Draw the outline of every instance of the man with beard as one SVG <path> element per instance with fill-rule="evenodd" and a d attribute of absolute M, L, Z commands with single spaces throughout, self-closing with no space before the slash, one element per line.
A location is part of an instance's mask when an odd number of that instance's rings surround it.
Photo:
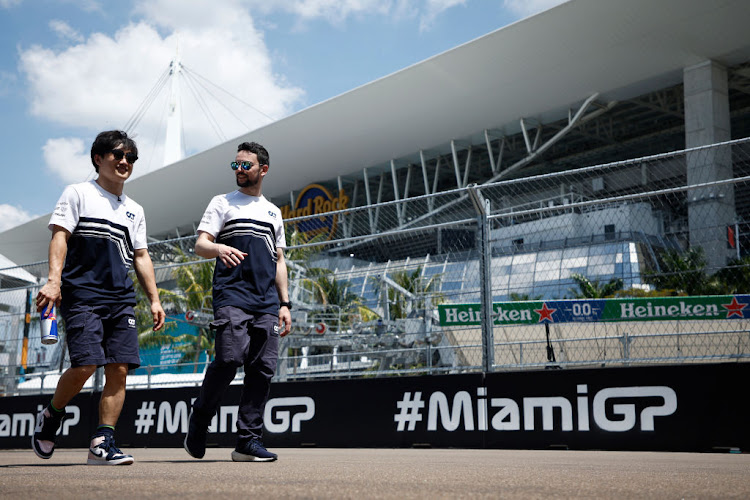
<path fill-rule="evenodd" d="M 264 147 L 254 142 L 239 144 L 235 161 L 231 163 L 239 190 L 214 197 L 209 204 L 199 225 L 195 253 L 206 258 L 216 258 L 213 282 L 213 300 L 214 320 L 210 325 L 215 332 L 216 357 L 207 369 L 199 396 L 194 402 L 184 443 L 185 450 L 196 459 L 205 456 L 206 433 L 211 420 L 216 413 L 225 390 L 234 378 L 238 367 L 244 366 L 244 381 L 237 419 L 238 434 L 236 447 L 231 456 L 234 461 L 275 461 L 278 455 L 267 451 L 262 442 L 263 416 L 277 362 L 279 339 L 290 332 L 291 320 L 287 283 L 287 269 L 284 258 L 285 236 L 280 209 L 261 195 L 262 182 L 269 170 L 269 155 Z"/>

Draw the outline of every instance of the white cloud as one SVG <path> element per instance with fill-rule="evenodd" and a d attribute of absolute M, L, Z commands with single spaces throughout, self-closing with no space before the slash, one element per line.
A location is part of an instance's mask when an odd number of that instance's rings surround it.
<path fill-rule="evenodd" d="M 67 181 L 81 181 L 79 170 L 91 168 L 87 153 L 94 135 L 102 130 L 123 128 L 144 102 L 174 56 L 179 38 L 183 64 L 187 69 L 204 77 L 230 94 L 275 118 L 280 118 L 292 112 L 303 96 L 303 90 L 289 85 L 274 73 L 269 52 L 260 33 L 254 27 L 252 17 L 235 1 L 212 2 L 206 1 L 153 0 L 137 2 L 136 11 L 145 17 L 139 22 L 123 26 L 114 34 L 94 33 L 85 40 L 59 51 L 40 46 L 33 46 L 20 51 L 20 66 L 27 81 L 31 113 L 46 120 L 90 133 L 87 139 L 52 139 L 45 145 L 44 155 L 48 168 Z M 183 127 L 188 154 L 200 151 L 268 123 L 271 119 L 234 100 L 228 100 L 225 93 L 195 78 L 182 81 Z M 169 88 L 166 84 L 133 131 L 142 157 L 133 173 L 137 176 L 160 167 Z M 221 129 L 219 136 L 194 97 L 193 91 L 201 96 Z M 217 103 L 214 95 L 243 119 L 244 125 Z"/>
<path fill-rule="evenodd" d="M 50 29 L 56 33 L 61 39 L 76 42 L 83 42 L 84 40 L 83 36 L 79 32 L 74 29 L 67 23 L 63 21 L 59 20 L 50 20 L 49 25 Z"/>
<path fill-rule="evenodd" d="M 543 11 L 563 3 L 569 0 L 503 0 L 504 7 L 508 10 L 521 18 L 529 16 Z"/>
<path fill-rule="evenodd" d="M 427 0 L 424 11 L 420 18 L 420 27 L 419 25 L 420 32 L 428 31 L 432 26 L 436 18 L 443 12 L 453 7 L 461 5 L 462 6 L 466 4 L 466 0 Z"/>
<path fill-rule="evenodd" d="M 258 11 L 265 13 L 281 11 L 297 16 L 303 22 L 321 19 L 332 24 L 339 24 L 351 17 L 367 15 L 380 15 L 396 20 L 420 18 L 420 32 L 431 28 L 437 16 L 450 8 L 460 5 L 465 5 L 468 0 L 275 0 L 271 2 L 267 0 L 244 0 L 245 4 Z"/>
<path fill-rule="evenodd" d="M 37 217 L 38 216 L 32 215 L 18 207 L 7 204 L 0 204 L 0 232 L 2 232 L 22 224 Z"/>
<path fill-rule="evenodd" d="M 397 19 L 420 19 L 421 29 L 428 29 L 437 16 L 454 7 L 464 5 L 467 0 L 237 0 L 135 0 L 132 12 L 136 21 L 119 27 L 115 32 L 94 32 L 85 38 L 63 21 L 54 21 L 48 26 L 70 44 L 61 50 L 39 45 L 21 48 L 19 55 L 19 66 L 30 96 L 30 112 L 40 118 L 79 131 L 66 138 L 50 139 L 43 149 L 48 169 L 67 182 L 79 182 L 92 176 L 87 152 L 95 134 L 102 130 L 124 128 L 154 90 L 159 78 L 167 72 L 179 40 L 182 62 L 187 71 L 181 81 L 185 144 L 188 155 L 203 150 L 253 129 L 290 114 L 302 101 L 305 91 L 291 85 L 275 73 L 270 54 L 253 14 L 282 11 L 304 20 L 319 19 L 334 23 L 359 15 L 382 15 Z M 161 167 L 169 85 L 159 93 L 130 132 L 138 142 L 140 159 L 133 174 L 137 177 Z M 100 4 L 94 0 L 64 0 L 80 8 L 96 9 Z M 535 0 L 524 4 L 550 5 L 561 0 Z M 199 94 L 212 114 L 208 117 L 194 95 Z M 228 100 L 224 91 L 261 111 L 257 111 L 237 101 Z M 518 9 L 523 2 L 504 0 L 510 9 Z M 219 88 L 208 85 L 194 74 L 205 77 Z M 216 99 L 233 110 L 228 112 Z M 13 0 L 0 0 L 7 5 Z"/>
<path fill-rule="evenodd" d="M 83 140 L 79 138 L 57 138 L 53 139 L 49 139 L 43 147 L 43 155 L 47 170 L 54 174 L 61 179 L 67 184 L 82 182 L 95 176 L 95 170 L 90 160 L 90 145 L 85 145 Z"/>
<path fill-rule="evenodd" d="M 72 4 L 85 11 L 91 12 L 104 10 L 101 4 L 98 0 L 63 0 L 67 3 Z"/>
<path fill-rule="evenodd" d="M 264 12 L 281 11 L 287 12 L 298 16 L 304 20 L 309 20 L 321 18 L 335 24 L 341 22 L 352 15 L 371 14 L 378 14 L 385 15 L 391 12 L 394 4 L 393 0 L 276 0 L 272 2 L 265 0 L 247 0 L 246 3 L 255 9 L 259 9 Z"/>

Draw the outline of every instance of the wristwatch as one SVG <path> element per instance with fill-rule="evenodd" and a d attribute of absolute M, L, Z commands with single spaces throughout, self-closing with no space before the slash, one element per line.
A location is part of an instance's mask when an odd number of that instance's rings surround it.
<path fill-rule="evenodd" d="M 280 303 L 280 307 L 287 307 L 290 311 L 292 308 L 292 302 L 290 301 L 281 301 Z"/>

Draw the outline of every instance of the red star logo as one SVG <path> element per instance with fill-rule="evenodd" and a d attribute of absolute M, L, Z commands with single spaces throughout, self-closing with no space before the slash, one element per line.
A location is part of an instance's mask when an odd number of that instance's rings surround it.
<path fill-rule="evenodd" d="M 740 318 L 744 317 L 743 309 L 748 305 L 747 303 L 743 304 L 738 303 L 736 297 L 733 297 L 731 303 L 727 305 L 721 304 L 727 311 L 727 319 L 733 317 L 731 316 L 736 315 Z"/>
<path fill-rule="evenodd" d="M 540 323 L 546 320 L 550 322 L 554 322 L 552 315 L 557 309 L 552 308 L 548 308 L 546 303 L 543 303 L 543 307 L 538 310 L 533 310 L 540 315 L 539 321 Z"/>

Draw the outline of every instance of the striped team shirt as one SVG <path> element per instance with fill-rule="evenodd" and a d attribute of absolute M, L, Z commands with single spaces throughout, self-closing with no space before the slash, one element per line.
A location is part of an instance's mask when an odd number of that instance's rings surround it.
<path fill-rule="evenodd" d="M 93 180 L 87 182 L 66 186 L 49 221 L 50 230 L 56 225 L 67 229 L 71 234 L 62 275 L 62 292 L 64 300 L 91 305 L 123 303 L 135 305 L 135 294 L 132 281 L 128 274 L 132 266 L 135 250 L 147 247 L 145 215 L 142 207 L 124 194 L 119 197 L 105 190 Z"/>
<path fill-rule="evenodd" d="M 216 242 L 231 246 L 248 254 L 239 265 L 231 268 L 226 266 L 217 257 L 213 283 L 213 299 L 214 311 L 228 305 L 240 308 L 248 312 L 278 314 L 279 301 L 275 283 L 277 259 L 277 249 L 286 247 L 283 223 L 280 209 L 262 196 L 257 197 L 246 195 L 238 190 L 231 193 L 215 196 L 208 205 L 197 230 L 211 234 Z"/>

